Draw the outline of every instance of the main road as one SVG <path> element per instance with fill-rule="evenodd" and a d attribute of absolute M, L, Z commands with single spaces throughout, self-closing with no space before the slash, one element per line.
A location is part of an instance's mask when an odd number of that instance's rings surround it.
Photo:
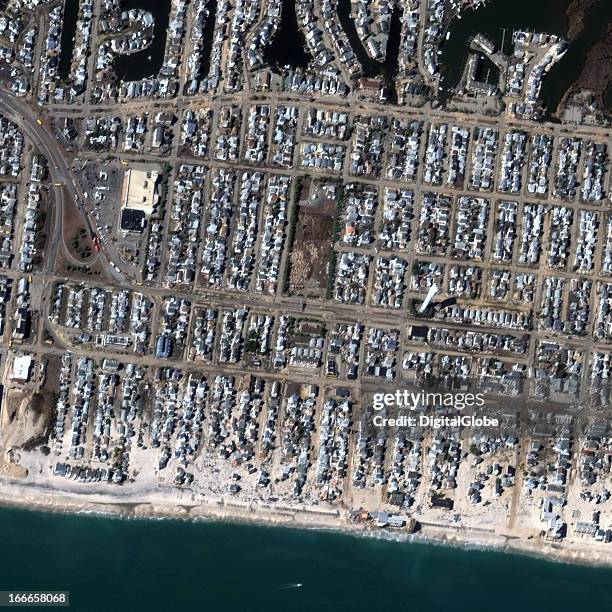
<path fill-rule="evenodd" d="M 40 119 L 36 111 L 24 101 L 5 91 L 0 88 L 0 113 L 16 125 L 24 134 L 40 151 L 48 160 L 49 172 L 54 185 L 54 194 L 56 206 L 55 215 L 55 221 L 47 257 L 46 270 L 51 273 L 61 241 L 63 245 L 62 225 L 65 191 L 76 204 L 85 221 L 87 226 L 92 234 L 94 234 L 90 220 L 83 206 L 85 199 L 83 191 L 65 158 L 55 137 Z M 98 256 L 107 273 L 111 275 L 116 281 L 125 281 L 124 276 L 116 271 L 110 263 L 105 253 L 101 251 Z"/>

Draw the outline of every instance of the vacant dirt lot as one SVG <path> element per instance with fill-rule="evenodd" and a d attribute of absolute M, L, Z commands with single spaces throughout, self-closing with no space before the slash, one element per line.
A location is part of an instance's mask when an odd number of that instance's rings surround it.
<path fill-rule="evenodd" d="M 323 190 L 317 188 L 317 183 L 304 183 L 297 213 L 297 220 L 290 262 L 290 270 L 288 288 L 290 294 L 316 298 L 325 296 L 328 281 L 329 265 L 332 253 L 333 239 L 336 210 L 336 201 L 326 196 Z"/>

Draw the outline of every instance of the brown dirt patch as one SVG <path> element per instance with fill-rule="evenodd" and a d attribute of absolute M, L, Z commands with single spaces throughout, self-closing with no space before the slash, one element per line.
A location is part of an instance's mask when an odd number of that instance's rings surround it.
<path fill-rule="evenodd" d="M 290 258 L 290 270 L 288 288 L 290 294 L 308 297 L 324 297 L 328 283 L 329 267 L 333 249 L 334 226 L 336 213 L 337 201 L 321 197 L 314 200 L 301 200 L 298 206 L 294 245 Z"/>

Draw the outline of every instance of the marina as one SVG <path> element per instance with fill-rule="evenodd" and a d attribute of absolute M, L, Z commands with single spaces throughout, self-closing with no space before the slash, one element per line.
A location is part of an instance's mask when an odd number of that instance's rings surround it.
<path fill-rule="evenodd" d="M 440 59 L 441 74 L 447 87 L 453 88 L 459 81 L 469 50 L 469 40 L 477 33 L 484 34 L 506 53 L 511 51 L 511 36 L 513 29 L 524 29 L 549 33 L 564 37 L 568 30 L 568 20 L 565 14 L 569 5 L 569 0 L 542 0 L 536 3 L 529 0 L 517 0 L 511 3 L 505 3 L 501 0 L 493 0 L 477 10 L 468 10 L 450 24 L 450 37 L 442 43 Z M 602 0 L 593 5 L 587 12 L 583 31 L 571 43 L 563 61 L 554 66 L 543 82 L 541 96 L 550 114 L 554 111 L 567 90 L 578 78 L 586 60 L 586 55 L 591 47 L 604 37 L 612 8 L 612 1 Z"/>

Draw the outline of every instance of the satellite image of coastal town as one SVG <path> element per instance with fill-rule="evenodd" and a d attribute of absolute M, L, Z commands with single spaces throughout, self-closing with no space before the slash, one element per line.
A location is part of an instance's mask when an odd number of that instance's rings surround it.
<path fill-rule="evenodd" d="M 131 518 L 144 535 L 153 518 L 186 519 L 193 529 L 218 522 L 238 530 L 254 524 L 346 533 L 371 539 L 497 549 L 578 564 L 612 565 L 612 0 L 0 0 L 0 506 L 38 516 L 89 514 Z M 46 581 L 44 573 L 16 582 L 0 576 L 0 605 L 120 610 L 75 597 L 75 584 Z M 205 610 L 339 610 L 302 603 L 204 605 Z M 279 597 L 298 597 L 308 581 L 298 576 L 278 583 Z M 42 548 L 61 546 L 61 531 L 47 527 Z M 158 610 L 154 601 L 126 605 L 125 610 Z M 399 610 L 451 610 L 419 603 Z M 467 601 L 451 609 L 480 611 Z"/>

